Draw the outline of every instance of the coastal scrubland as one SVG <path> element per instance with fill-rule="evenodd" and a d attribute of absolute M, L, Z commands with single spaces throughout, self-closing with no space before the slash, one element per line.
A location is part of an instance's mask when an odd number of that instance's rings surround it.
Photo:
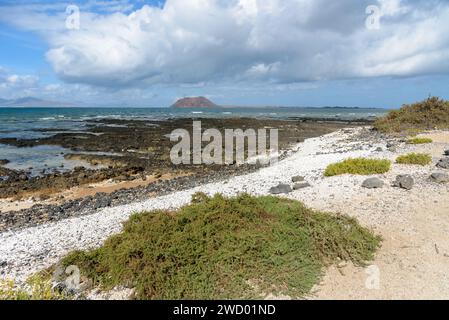
<path fill-rule="evenodd" d="M 384 117 L 377 120 L 374 125 L 377 130 L 386 133 L 400 133 L 405 134 L 416 133 L 427 130 L 442 129 L 449 129 L 449 101 L 444 100 L 437 97 L 430 97 L 423 101 L 412 104 L 404 105 L 398 110 L 394 110 L 390 112 Z"/>

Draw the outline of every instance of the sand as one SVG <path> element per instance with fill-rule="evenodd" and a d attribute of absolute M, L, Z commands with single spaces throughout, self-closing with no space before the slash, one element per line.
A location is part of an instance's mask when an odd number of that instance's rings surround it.
<path fill-rule="evenodd" d="M 430 173 L 449 171 L 435 168 L 434 163 L 442 157 L 442 151 L 449 148 L 449 132 L 436 132 L 422 135 L 434 139 L 434 144 L 404 147 L 403 152 L 428 152 L 434 156 L 433 165 L 424 167 L 414 166 L 393 165 L 393 169 L 384 177 L 386 181 L 393 181 L 396 175 L 406 173 L 414 175 L 417 184 L 410 192 L 388 186 L 380 190 L 363 191 L 352 188 L 345 188 L 345 196 L 339 194 L 334 197 L 309 199 L 306 204 L 316 208 L 343 212 L 355 217 L 364 225 L 370 227 L 383 237 L 382 246 L 368 268 L 358 268 L 351 265 L 342 268 L 334 267 L 329 268 L 321 284 L 315 287 L 310 298 L 315 299 L 449 299 L 449 185 L 439 185 L 428 180 Z M 378 287 L 373 284 L 371 275 L 378 270 Z M 303 195 L 293 195 L 294 198 L 301 199 Z"/>

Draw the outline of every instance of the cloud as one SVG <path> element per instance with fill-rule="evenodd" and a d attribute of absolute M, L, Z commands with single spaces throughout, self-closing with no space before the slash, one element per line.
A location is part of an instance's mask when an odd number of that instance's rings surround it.
<path fill-rule="evenodd" d="M 32 90 L 38 86 L 39 78 L 33 75 L 24 75 L 12 74 L 8 73 L 7 69 L 0 66 L 0 92 L 7 92 L 17 90 L 23 90 L 21 91 Z"/>
<path fill-rule="evenodd" d="M 165 100 L 149 88 L 125 88 L 117 89 L 80 84 L 60 83 L 44 83 L 38 76 L 26 74 L 19 74 L 0 65 L 0 99 L 16 99 L 30 96 L 52 101 L 69 102 L 77 106 L 159 106 L 164 105 Z"/>
<path fill-rule="evenodd" d="M 93 10 L 92 6 L 81 8 L 80 30 L 68 30 L 64 28 L 65 13 L 54 8 L 51 15 L 46 11 L 27 8 L 27 17 L 23 17 L 17 7 L 7 7 L 0 16 L 0 21 L 5 19 L 23 28 L 40 32 L 48 42 L 50 49 L 46 56 L 59 77 L 69 83 L 77 83 L 110 88 L 145 87 L 157 84 L 176 85 L 201 83 L 214 84 L 220 83 L 253 82 L 284 84 L 325 80 L 389 76 L 394 77 L 405 77 L 449 72 L 449 7 L 449 2 L 441 0 L 342 0 L 338 1 L 316 0 L 168 0 L 163 7 L 144 6 L 138 9 L 128 1 L 120 1 L 115 12 Z M 379 30 L 370 30 L 365 27 L 366 7 L 375 4 L 381 13 Z"/>

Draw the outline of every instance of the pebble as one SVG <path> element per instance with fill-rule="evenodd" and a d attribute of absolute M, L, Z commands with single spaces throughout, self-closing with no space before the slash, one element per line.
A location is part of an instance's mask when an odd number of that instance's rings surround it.
<path fill-rule="evenodd" d="M 384 186 L 384 182 L 381 179 L 377 178 L 373 177 L 375 178 L 369 178 L 365 180 L 362 184 L 362 187 L 370 189 L 382 188 Z"/>
<path fill-rule="evenodd" d="M 147 200 L 149 194 L 156 196 L 165 195 L 176 191 L 180 191 L 193 188 L 199 185 L 221 180 L 225 177 L 229 178 L 230 172 L 215 172 L 202 176 L 188 176 L 175 178 L 171 180 L 160 180 L 146 186 L 130 189 L 121 189 L 109 194 L 103 193 L 97 193 L 94 197 L 90 196 L 80 199 L 66 201 L 63 205 L 43 204 L 38 204 L 28 209 L 12 211 L 5 215 L 0 215 L 0 231 L 5 230 L 12 230 L 44 223 L 52 221 L 56 221 L 73 217 L 87 215 L 104 208 L 125 205 L 135 202 Z M 44 195 L 42 199 L 47 199 Z M 237 175 L 237 172 L 232 173 Z"/>
<path fill-rule="evenodd" d="M 310 187 L 312 186 L 307 182 L 303 182 L 301 183 L 295 183 L 293 186 L 293 190 L 298 190 Z"/>
<path fill-rule="evenodd" d="M 438 167 L 445 169 L 449 169 L 449 158 L 445 158 L 441 159 L 437 164 L 437 168 Z"/>
<path fill-rule="evenodd" d="M 443 173 L 433 173 L 431 176 L 431 180 L 438 183 L 445 183 L 449 182 L 449 174 Z"/>
<path fill-rule="evenodd" d="M 291 192 L 292 190 L 292 188 L 287 184 L 280 184 L 274 187 L 270 188 L 270 193 L 275 195 L 280 194 L 286 194 Z"/>
<path fill-rule="evenodd" d="M 395 146 L 391 146 L 393 147 L 389 147 L 388 150 L 388 151 L 393 152 L 397 152 L 397 147 Z"/>
<path fill-rule="evenodd" d="M 393 184 L 393 186 L 408 190 L 410 190 L 413 188 L 414 184 L 414 180 L 412 176 L 407 174 L 403 175 L 399 175 L 397 176 L 395 181 Z"/>
<path fill-rule="evenodd" d="M 296 176 L 292 177 L 292 182 L 294 183 L 301 182 L 302 182 L 306 179 L 302 176 Z"/>

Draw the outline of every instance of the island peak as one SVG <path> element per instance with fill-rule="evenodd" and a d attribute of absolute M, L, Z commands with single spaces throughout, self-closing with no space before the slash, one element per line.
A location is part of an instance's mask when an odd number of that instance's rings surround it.
<path fill-rule="evenodd" d="M 170 107 L 179 108 L 214 108 L 219 106 L 217 105 L 208 99 L 204 97 L 200 96 L 201 97 L 186 97 L 178 100 Z"/>

